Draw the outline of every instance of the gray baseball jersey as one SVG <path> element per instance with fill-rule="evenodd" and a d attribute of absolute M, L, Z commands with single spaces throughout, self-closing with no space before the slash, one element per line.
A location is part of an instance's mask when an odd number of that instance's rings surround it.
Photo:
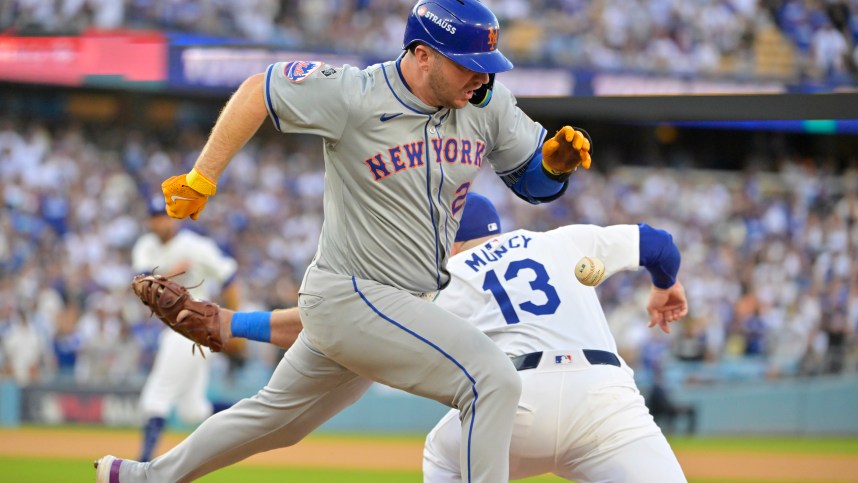
<path fill-rule="evenodd" d="M 324 221 L 318 251 L 301 284 L 299 304 L 304 330 L 277 367 L 267 385 L 257 395 L 207 419 L 185 442 L 149 464 L 121 464 L 120 481 L 187 481 L 262 451 L 297 443 L 319 425 L 356 400 L 375 381 L 455 407 L 461 412 L 459 465 L 462 479 L 474 483 L 508 482 L 507 454 L 522 383 L 508 357 L 473 325 L 418 295 L 439 290 L 450 280 L 445 267 L 470 185 L 479 168 L 486 162 L 502 176 L 526 165 L 538 148 L 546 131 L 516 107 L 514 97 L 499 83 L 486 108 L 439 109 L 426 105 L 410 92 L 395 61 L 360 70 L 351 66 L 335 67 L 318 62 L 275 63 L 266 71 L 264 102 L 278 131 L 316 134 L 323 138 L 325 166 Z"/>
<path fill-rule="evenodd" d="M 426 292 L 441 289 L 450 279 L 445 267 L 468 189 L 479 168 L 487 161 L 498 174 L 511 172 L 530 159 L 541 143 L 546 131 L 515 106 L 515 99 L 505 86 L 496 82 L 491 102 L 486 108 L 440 109 L 428 106 L 410 92 L 394 60 L 362 70 L 349 66 L 335 67 L 319 62 L 292 62 L 275 64 L 268 69 L 265 98 L 274 124 L 279 131 L 317 134 L 323 138 L 326 175 L 324 203 L 324 222 L 316 262 L 321 269 L 378 281 L 413 292 Z"/>

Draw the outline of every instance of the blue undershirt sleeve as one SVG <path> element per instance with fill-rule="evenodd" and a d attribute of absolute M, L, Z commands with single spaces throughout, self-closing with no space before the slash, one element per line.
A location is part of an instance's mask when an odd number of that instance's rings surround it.
<path fill-rule="evenodd" d="M 504 180 L 516 195 L 532 204 L 536 204 L 554 200 L 563 194 L 568 186 L 568 181 L 558 181 L 549 177 L 542 167 L 542 154 L 540 148 L 526 165 L 512 173 L 503 177 Z"/>
<path fill-rule="evenodd" d="M 668 289 L 676 283 L 676 277 L 680 266 L 681 256 L 678 248 L 673 241 L 672 235 L 665 230 L 657 229 L 643 223 L 638 225 L 640 232 L 640 266 L 644 267 L 649 271 L 653 283 L 657 288 Z"/>

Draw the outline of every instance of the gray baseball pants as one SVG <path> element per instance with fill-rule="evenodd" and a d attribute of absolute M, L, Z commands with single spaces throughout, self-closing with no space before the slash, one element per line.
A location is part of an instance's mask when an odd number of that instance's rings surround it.
<path fill-rule="evenodd" d="M 306 273 L 299 300 L 304 331 L 276 368 L 268 384 L 254 396 L 210 417 L 179 445 L 149 463 L 122 463 L 119 481 L 189 481 L 260 452 L 293 445 L 357 399 L 376 381 L 460 409 L 462 422 L 460 461 L 463 482 L 507 483 L 510 437 L 522 386 L 519 376 L 506 356 L 487 336 L 465 321 L 433 304 L 408 292 L 375 282 L 331 273 L 311 266 Z"/>

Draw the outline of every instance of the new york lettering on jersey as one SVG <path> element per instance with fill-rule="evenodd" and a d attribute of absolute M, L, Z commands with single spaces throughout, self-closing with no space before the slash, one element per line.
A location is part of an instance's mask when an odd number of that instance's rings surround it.
<path fill-rule="evenodd" d="M 377 182 L 401 171 L 424 166 L 425 152 L 424 153 L 425 143 L 423 139 L 388 148 L 386 151 L 377 153 L 364 161 Z M 478 140 L 460 139 L 452 138 L 432 138 L 430 143 L 436 164 L 446 163 L 472 166 L 477 169 L 481 167 L 486 146 L 484 142 Z"/>

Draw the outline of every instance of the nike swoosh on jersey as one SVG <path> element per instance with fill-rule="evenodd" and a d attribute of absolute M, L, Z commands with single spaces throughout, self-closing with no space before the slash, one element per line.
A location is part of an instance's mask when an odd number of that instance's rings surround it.
<path fill-rule="evenodd" d="M 380 122 L 385 122 L 392 119 L 402 115 L 403 114 L 401 111 L 400 113 L 393 114 L 383 113 L 379 118 Z"/>
<path fill-rule="evenodd" d="M 178 200 L 183 200 L 192 201 L 195 199 L 180 196 L 174 195 L 172 195 L 171 198 L 172 202 L 176 202 Z"/>

